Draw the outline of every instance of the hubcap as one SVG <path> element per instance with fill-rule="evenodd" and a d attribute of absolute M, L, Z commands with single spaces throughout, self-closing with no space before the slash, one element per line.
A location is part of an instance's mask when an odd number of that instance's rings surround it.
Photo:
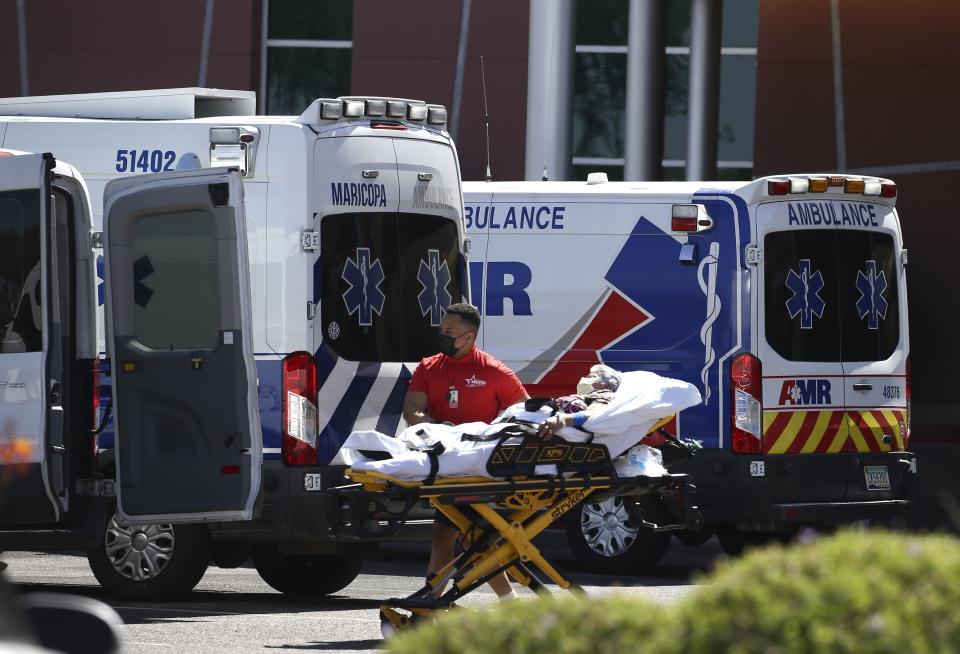
<path fill-rule="evenodd" d="M 157 577 L 165 568 L 172 556 L 174 549 L 174 533 L 172 524 L 146 525 L 119 525 L 114 517 L 107 526 L 104 545 L 109 559 L 114 569 L 122 576 L 134 581 L 144 581 Z"/>
<path fill-rule="evenodd" d="M 628 551 L 635 541 L 640 528 L 633 521 L 620 498 L 612 498 L 599 503 L 585 504 L 581 516 L 581 531 L 589 548 L 601 556 L 610 557 L 618 556 Z"/>

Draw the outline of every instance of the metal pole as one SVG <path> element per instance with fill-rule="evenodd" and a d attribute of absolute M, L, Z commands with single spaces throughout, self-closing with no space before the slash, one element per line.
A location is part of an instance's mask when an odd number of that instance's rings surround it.
<path fill-rule="evenodd" d="M 17 0 L 16 6 L 17 10 L 18 36 L 19 60 L 20 84 L 20 95 L 25 97 L 29 95 L 27 55 L 27 37 L 25 23 L 25 11 L 24 0 Z"/>
<path fill-rule="evenodd" d="M 537 180 L 546 175 L 553 180 L 568 180 L 572 170 L 573 83 L 575 0 L 530 0 L 525 169 L 525 180 Z"/>
<path fill-rule="evenodd" d="M 688 115 L 688 134 L 686 172 L 687 179 L 694 180 L 712 179 L 716 178 L 719 99 L 719 84 L 722 10 L 722 0 L 691 0 L 691 46 L 689 72 Z"/>
<path fill-rule="evenodd" d="M 661 179 L 664 135 L 665 80 L 665 0 L 630 0 L 628 26 L 627 80 L 626 88 L 625 157 L 624 180 L 656 180 Z"/>
<path fill-rule="evenodd" d="M 262 115 L 266 113 L 267 108 L 266 104 L 267 100 L 267 62 L 268 48 L 267 44 L 269 32 L 268 24 L 269 18 L 269 0 L 262 0 L 261 25 L 261 43 L 260 70 L 259 91 L 257 99 L 257 112 Z"/>
<path fill-rule="evenodd" d="M 206 0 L 200 58 L 200 65 L 198 79 L 198 87 L 204 87 L 207 85 L 207 74 L 210 44 L 214 7 L 215 0 Z"/>
<path fill-rule="evenodd" d="M 842 69 L 841 30 L 838 0 L 831 0 L 831 25 L 832 47 L 832 60 L 835 112 L 836 164 L 836 171 L 844 171 L 847 166 L 845 135 L 845 118 Z"/>
<path fill-rule="evenodd" d="M 460 123 L 460 115 L 464 72 L 468 37 L 471 6 L 471 0 L 462 0 L 460 32 L 459 37 L 451 115 L 450 120 L 450 134 L 456 140 Z"/>

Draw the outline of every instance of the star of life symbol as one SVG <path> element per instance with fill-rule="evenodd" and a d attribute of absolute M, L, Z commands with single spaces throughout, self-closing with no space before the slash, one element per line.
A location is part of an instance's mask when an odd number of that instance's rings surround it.
<path fill-rule="evenodd" d="M 825 303 L 819 294 L 825 285 L 820 271 L 811 272 L 811 263 L 809 259 L 800 259 L 799 264 L 800 270 L 799 274 L 792 269 L 788 273 L 785 285 L 793 292 L 793 296 L 787 300 L 786 305 L 790 318 L 795 318 L 800 315 L 801 329 L 813 329 L 813 317 L 822 318 L 825 307 Z"/>
<path fill-rule="evenodd" d="M 428 249 L 428 256 L 426 260 L 421 259 L 417 276 L 422 288 L 418 296 L 421 313 L 425 316 L 429 313 L 431 326 L 435 327 L 439 325 L 445 311 L 452 301 L 451 296 L 446 287 L 451 280 L 451 275 L 446 261 L 442 260 L 438 249 Z"/>
<path fill-rule="evenodd" d="M 385 300 L 385 296 L 379 287 L 385 278 L 382 266 L 378 258 L 371 261 L 370 248 L 358 247 L 356 251 L 356 260 L 347 258 L 342 275 L 342 279 L 349 284 L 349 288 L 343 294 L 343 300 L 350 316 L 358 312 L 358 322 L 360 326 L 371 326 L 373 322 L 373 314 L 381 315 Z"/>
<path fill-rule="evenodd" d="M 857 301 L 856 306 L 860 320 L 867 317 L 867 325 L 870 330 L 877 330 L 879 326 L 879 320 L 886 318 L 888 303 L 883 295 L 887 287 L 887 283 L 884 271 L 877 271 L 876 260 L 866 260 L 866 272 L 858 270 L 856 281 L 856 287 L 860 293 L 860 297 Z"/>

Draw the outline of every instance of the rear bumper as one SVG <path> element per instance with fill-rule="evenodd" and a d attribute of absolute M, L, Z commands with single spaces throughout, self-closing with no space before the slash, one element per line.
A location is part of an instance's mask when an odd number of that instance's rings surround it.
<path fill-rule="evenodd" d="M 867 519 L 891 519 L 908 511 L 916 498 L 917 479 L 914 455 L 909 452 L 819 454 L 803 455 L 738 455 L 718 450 L 704 450 L 692 459 L 677 464 L 670 471 L 688 473 L 694 476 L 697 492 L 695 498 L 707 524 L 734 524 L 746 529 L 775 529 L 782 525 L 786 528 L 802 525 L 836 525 Z M 866 486 L 865 466 L 886 467 L 890 481 L 890 489 L 871 489 Z"/>
<path fill-rule="evenodd" d="M 327 490 L 350 482 L 343 476 L 344 466 L 287 466 L 278 461 L 266 461 L 263 466 L 262 503 L 258 519 L 248 522 L 219 523 L 210 525 L 211 534 L 217 539 L 239 541 L 254 544 L 281 544 L 286 551 L 340 552 L 344 543 L 367 542 L 374 545 L 385 540 L 428 540 L 432 524 L 433 511 L 426 509 L 412 512 L 410 521 L 399 528 L 378 515 L 383 508 L 371 505 L 362 507 L 348 506 Z M 304 479 L 309 474 L 320 474 L 321 484 L 320 490 L 306 490 Z M 361 519 L 365 524 L 365 529 L 352 529 Z"/>

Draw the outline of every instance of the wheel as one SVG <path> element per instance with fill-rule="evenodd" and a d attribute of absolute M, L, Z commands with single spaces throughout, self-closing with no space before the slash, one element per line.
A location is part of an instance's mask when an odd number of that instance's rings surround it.
<path fill-rule="evenodd" d="M 566 527 L 567 541 L 578 560 L 599 571 L 610 573 L 635 573 L 653 566 L 661 559 L 670 542 L 670 534 L 666 532 L 656 532 L 642 526 L 625 504 L 623 498 L 617 497 L 597 502 L 585 502 L 575 509 Z M 665 508 L 657 497 L 646 497 L 641 502 L 641 509 L 649 521 L 655 522 L 665 514 Z"/>
<path fill-rule="evenodd" d="M 111 514 L 105 526 L 104 543 L 86 552 L 88 562 L 97 580 L 108 593 L 119 598 L 140 601 L 159 601 L 173 599 L 189 593 L 204 575 L 210 556 L 210 538 L 205 526 L 193 524 L 187 525 L 160 524 L 140 525 L 123 525 L 117 522 L 115 514 Z"/>
<path fill-rule="evenodd" d="M 334 593 L 348 586 L 358 575 L 362 566 L 362 561 L 334 555 L 284 554 L 279 552 L 273 547 L 261 547 L 253 551 L 253 562 L 261 578 L 273 588 L 285 594 L 294 595 L 320 596 Z"/>

